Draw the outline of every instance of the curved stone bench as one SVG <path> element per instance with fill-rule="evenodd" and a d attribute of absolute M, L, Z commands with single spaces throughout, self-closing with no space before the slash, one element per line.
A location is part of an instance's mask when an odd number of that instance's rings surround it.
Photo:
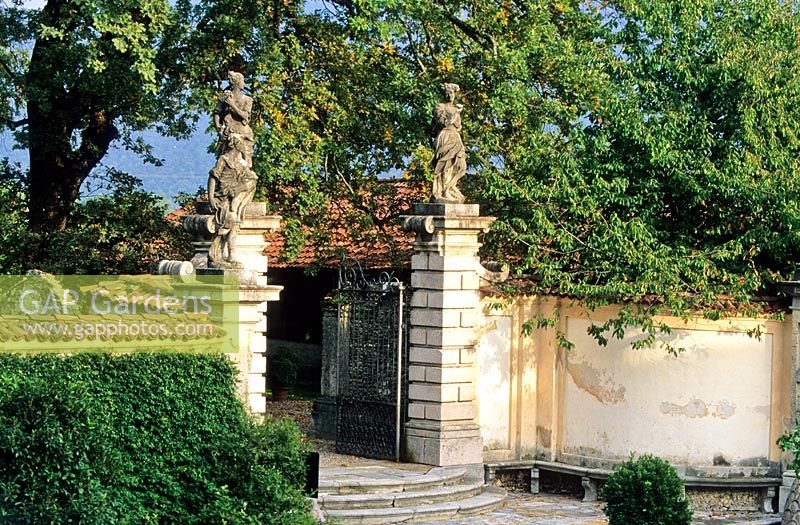
<path fill-rule="evenodd" d="M 590 502 L 598 500 L 598 482 L 606 480 L 612 471 L 607 469 L 590 468 L 542 460 L 514 460 L 510 461 L 489 462 L 484 464 L 484 472 L 485 482 L 488 483 L 495 479 L 498 470 L 530 470 L 531 484 L 530 493 L 539 493 L 539 475 L 542 470 L 581 477 L 582 484 L 584 491 L 583 502 Z M 781 484 L 782 479 L 778 477 L 735 477 L 729 478 L 709 477 L 681 476 L 685 487 L 722 488 L 735 489 L 739 488 L 752 489 L 760 489 L 760 511 L 767 513 L 774 513 L 773 500 L 777 489 Z"/>

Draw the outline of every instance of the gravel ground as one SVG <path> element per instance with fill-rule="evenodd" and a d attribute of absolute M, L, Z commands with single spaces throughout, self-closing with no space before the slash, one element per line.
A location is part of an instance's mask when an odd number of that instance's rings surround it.
<path fill-rule="evenodd" d="M 266 414 L 276 419 L 289 418 L 294 420 L 304 434 L 309 435 L 311 430 L 311 418 L 312 400 L 291 400 L 283 402 L 275 402 L 267 401 L 266 406 Z M 376 460 L 335 453 L 335 446 L 333 442 L 308 438 L 312 445 L 314 450 L 320 453 L 320 467 L 343 467 L 374 464 Z"/>
<path fill-rule="evenodd" d="M 268 400 L 266 404 L 266 414 L 276 419 L 290 418 L 296 422 L 304 434 L 308 435 L 311 430 L 311 416 L 312 400 L 290 400 L 281 402 L 273 402 Z"/>

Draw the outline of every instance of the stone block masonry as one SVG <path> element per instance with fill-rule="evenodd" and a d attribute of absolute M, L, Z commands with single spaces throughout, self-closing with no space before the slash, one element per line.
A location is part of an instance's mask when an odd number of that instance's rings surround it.
<path fill-rule="evenodd" d="M 487 231 L 494 218 L 480 217 L 478 205 L 418 204 L 415 210 L 415 220 L 407 220 L 406 225 L 433 224 L 433 232 L 425 228 L 418 229 L 414 247 L 411 282 L 415 290 L 411 301 L 409 369 L 409 405 L 405 439 L 405 455 L 410 461 L 441 466 L 482 463 L 482 443 L 479 424 L 476 420 L 475 391 L 476 370 L 475 357 L 476 332 L 479 316 L 479 235 Z"/>
<path fill-rule="evenodd" d="M 251 203 L 246 210 L 244 220 L 241 225 L 238 242 L 238 255 L 244 267 L 259 274 L 258 282 L 240 292 L 240 318 L 243 322 L 240 328 L 240 338 L 243 363 L 240 369 L 242 384 L 246 386 L 246 398 L 252 413 L 261 414 L 266 413 L 267 368 L 267 336 L 266 313 L 268 302 L 277 301 L 283 286 L 268 285 L 266 275 L 268 268 L 268 259 L 263 254 L 265 233 L 274 231 L 280 227 L 280 216 L 266 215 L 266 207 L 264 203 Z"/>
<path fill-rule="evenodd" d="M 238 296 L 225 299 L 235 304 L 230 306 L 238 309 L 239 340 L 239 353 L 230 355 L 239 370 L 239 394 L 254 414 L 266 413 L 267 367 L 266 311 L 268 302 L 277 301 L 283 287 L 267 284 L 268 259 L 263 254 L 265 233 L 277 230 L 280 226 L 280 216 L 266 215 L 266 204 L 254 202 L 247 206 L 239 231 L 237 257 L 244 268 L 238 269 L 197 268 L 197 273 L 220 274 L 230 273 L 239 276 L 240 286 Z M 193 216 L 190 221 L 184 221 L 184 227 L 196 236 L 194 243 L 197 253 L 193 261 L 205 265 L 208 247 L 208 232 L 203 232 L 202 227 L 208 227 L 211 215 L 202 214 Z"/>

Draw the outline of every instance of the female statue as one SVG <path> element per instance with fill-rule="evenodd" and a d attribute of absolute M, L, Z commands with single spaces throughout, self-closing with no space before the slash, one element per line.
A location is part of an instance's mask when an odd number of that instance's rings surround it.
<path fill-rule="evenodd" d="M 433 201 L 439 203 L 463 203 L 466 197 L 458 190 L 457 183 L 466 174 L 466 152 L 460 134 L 462 105 L 455 103 L 455 97 L 460 88 L 457 84 L 447 83 L 442 85 L 444 100 L 435 107 L 433 113 L 434 149 L 433 167 L 434 171 L 433 186 Z"/>
<path fill-rule="evenodd" d="M 214 268 L 238 268 L 242 266 L 235 260 L 236 242 L 239 227 L 244 218 L 244 210 L 255 195 L 257 176 L 248 164 L 246 139 L 235 132 L 229 135 L 230 149 L 218 158 L 216 165 L 209 173 L 208 186 L 208 196 L 211 209 L 214 213 L 216 228 L 209 251 L 208 266 Z"/>
<path fill-rule="evenodd" d="M 213 114 L 214 124 L 219 134 L 217 149 L 217 157 L 223 154 L 231 148 L 230 139 L 231 134 L 237 134 L 245 140 L 245 148 L 248 160 L 252 167 L 252 146 L 254 135 L 249 123 L 253 102 L 252 98 L 244 94 L 244 76 L 238 72 L 228 71 L 229 88 L 223 92 Z"/>
<path fill-rule="evenodd" d="M 236 72 L 228 72 L 229 88 L 224 91 L 214 111 L 214 122 L 219 134 L 217 145 L 217 162 L 209 174 L 208 185 L 208 193 L 209 203 L 215 217 L 215 230 L 209 250 L 208 266 L 212 268 L 238 268 L 242 265 L 235 258 L 237 236 L 246 206 L 250 203 L 255 193 L 257 177 L 252 168 L 253 142 L 254 135 L 249 123 L 253 102 L 252 98 L 244 94 L 244 76 Z"/>

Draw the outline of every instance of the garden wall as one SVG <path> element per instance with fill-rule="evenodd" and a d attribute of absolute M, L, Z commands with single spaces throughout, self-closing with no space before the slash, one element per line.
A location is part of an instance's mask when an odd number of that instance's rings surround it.
<path fill-rule="evenodd" d="M 783 321 L 737 317 L 720 321 L 666 317 L 660 319 L 672 328 L 672 334 L 661 336 L 653 347 L 634 351 L 630 343 L 642 333 L 629 329 L 624 340 L 610 338 L 606 348 L 586 333 L 592 322 L 601 323 L 615 316 L 619 308 L 609 307 L 591 313 L 571 301 L 552 297 L 522 297 L 510 301 L 496 297 L 484 297 L 478 349 L 477 405 L 486 461 L 536 458 L 589 467 L 610 468 L 633 453 L 652 453 L 667 459 L 686 475 L 724 477 L 753 476 L 780 476 L 782 455 L 775 442 L 791 423 L 792 361 L 791 314 Z M 523 322 L 553 315 L 557 308 L 561 312 L 557 326 L 549 329 L 535 329 L 526 336 Z M 560 331 L 575 347 L 567 351 L 559 346 L 557 336 Z M 661 341 L 684 350 L 675 357 L 660 346 Z M 761 337 L 752 337 L 746 332 L 760 327 Z"/>

